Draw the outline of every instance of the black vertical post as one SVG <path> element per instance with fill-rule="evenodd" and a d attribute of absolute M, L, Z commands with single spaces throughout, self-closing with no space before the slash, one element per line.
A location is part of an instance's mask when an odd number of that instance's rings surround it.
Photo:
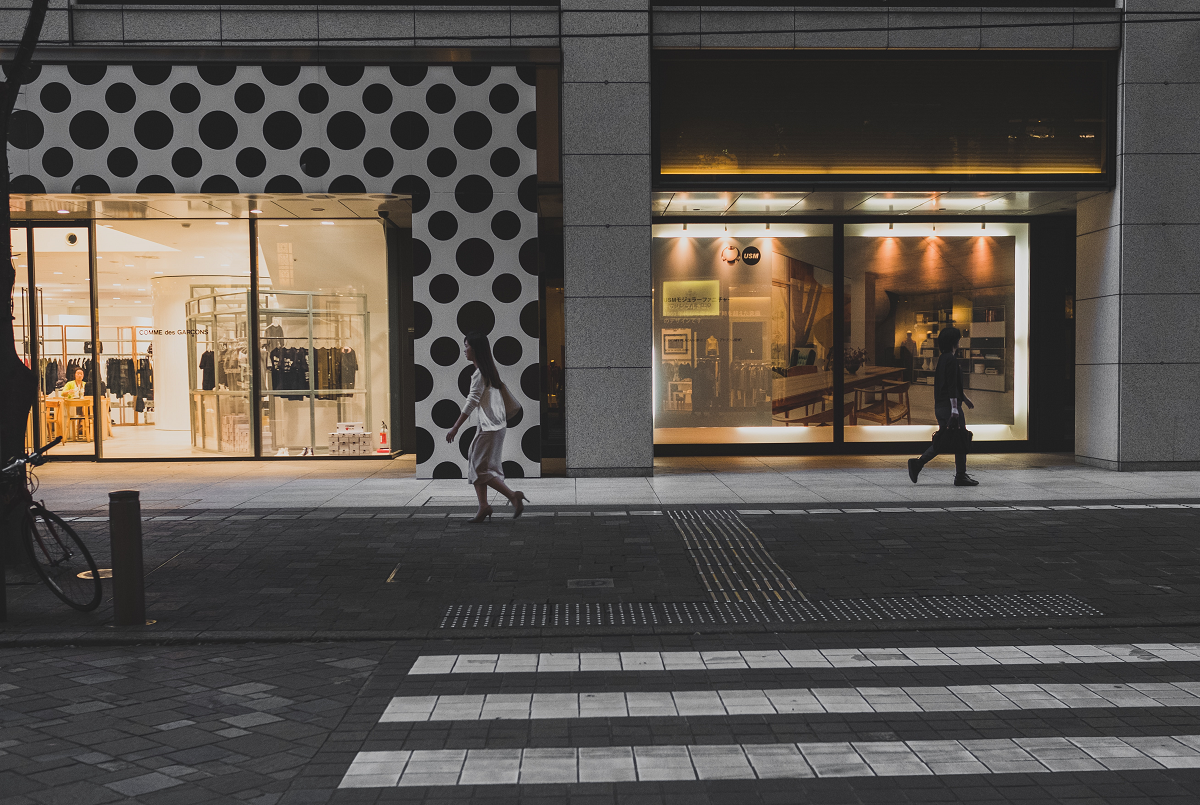
<path fill-rule="evenodd" d="M 250 432 L 252 456 L 261 457 L 262 371 L 260 356 L 259 302 L 259 276 L 257 237 L 257 219 L 250 213 L 248 223 L 250 258 L 250 297 L 248 311 L 248 353 L 251 357 L 251 393 L 249 403 Z"/>
<path fill-rule="evenodd" d="M 91 312 L 90 320 L 92 368 L 90 379 L 92 388 L 93 432 L 95 455 L 97 461 L 103 457 L 103 436 L 105 421 L 101 405 L 103 396 L 100 392 L 100 356 L 101 344 L 99 336 L 97 233 L 96 223 L 94 217 L 88 220 L 88 242 Z"/>
<path fill-rule="evenodd" d="M 139 491 L 116 491 L 109 494 L 110 501 L 109 518 L 111 547 L 114 614 L 114 626 L 146 626 L 141 520 Z"/>
<path fill-rule="evenodd" d="M 32 409 L 32 442 L 35 449 L 42 445 L 41 431 L 42 409 L 42 396 L 44 392 L 44 379 L 40 365 L 40 329 L 38 325 L 38 314 L 36 275 L 33 245 L 33 229 L 27 225 L 25 231 L 27 241 L 26 250 L 27 263 L 28 313 L 27 336 L 29 340 L 29 353 L 33 372 L 37 381 L 37 391 Z"/>
<path fill-rule="evenodd" d="M 835 444 L 844 444 L 844 384 L 845 300 L 845 224 L 837 223 L 833 225 L 833 272 L 834 276 L 833 305 L 833 394 L 834 400 L 833 439 Z"/>

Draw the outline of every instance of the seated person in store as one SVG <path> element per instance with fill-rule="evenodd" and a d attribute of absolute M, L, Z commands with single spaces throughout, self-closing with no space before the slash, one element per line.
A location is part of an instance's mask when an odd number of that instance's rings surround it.
<path fill-rule="evenodd" d="M 85 382 L 84 378 L 85 374 L 82 368 L 77 368 L 73 380 L 67 382 L 61 389 L 61 397 L 68 399 L 78 399 L 92 396 L 91 382 Z M 100 391 L 101 395 L 106 394 L 106 388 L 103 382 L 101 382 Z"/>

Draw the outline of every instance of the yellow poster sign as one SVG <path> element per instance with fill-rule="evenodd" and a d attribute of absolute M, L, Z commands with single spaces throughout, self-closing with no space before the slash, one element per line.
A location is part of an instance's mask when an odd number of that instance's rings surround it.
<path fill-rule="evenodd" d="M 693 281 L 667 281 L 663 283 L 663 317 L 673 317 L 720 316 L 720 280 L 695 280 Z"/>

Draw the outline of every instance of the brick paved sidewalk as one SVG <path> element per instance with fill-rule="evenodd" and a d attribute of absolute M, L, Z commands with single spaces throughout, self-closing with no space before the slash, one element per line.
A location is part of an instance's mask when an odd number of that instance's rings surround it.
<path fill-rule="evenodd" d="M 110 630 L 111 605 L 86 615 L 67 610 L 38 585 L 9 587 L 10 621 L 0 632 L 0 644 L 34 640 L 193 639 L 332 639 L 438 635 L 448 607 L 467 604 L 638 604 L 712 601 L 693 554 L 669 514 L 606 514 L 561 508 L 556 515 L 470 526 L 461 510 L 449 515 L 426 507 L 419 510 L 311 509 L 145 513 L 148 614 L 159 623 L 141 630 Z M 815 602 L 930 596 L 1068 595 L 1100 612 L 1099 618 L 1033 619 L 1028 624 L 1200 622 L 1200 545 L 1195 538 L 1200 509 L 1011 508 L 1001 511 L 912 511 L 810 510 L 802 514 L 744 514 L 740 517 L 803 595 Z M 617 633 L 954 626 L 909 618 L 907 622 L 865 622 L 846 625 L 743 623 L 609 626 Z M 86 514 L 74 523 L 106 567 L 107 524 Z M 528 630 L 529 634 L 556 634 L 553 626 Z M 1000 619 L 993 628 L 1022 622 Z"/>

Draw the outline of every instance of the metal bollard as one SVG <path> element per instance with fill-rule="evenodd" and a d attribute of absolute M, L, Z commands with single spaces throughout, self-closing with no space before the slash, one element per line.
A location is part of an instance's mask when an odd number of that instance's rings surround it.
<path fill-rule="evenodd" d="M 117 491 L 110 493 L 109 521 L 112 561 L 112 573 L 114 612 L 114 626 L 146 626 L 142 534 L 139 491 Z"/>

